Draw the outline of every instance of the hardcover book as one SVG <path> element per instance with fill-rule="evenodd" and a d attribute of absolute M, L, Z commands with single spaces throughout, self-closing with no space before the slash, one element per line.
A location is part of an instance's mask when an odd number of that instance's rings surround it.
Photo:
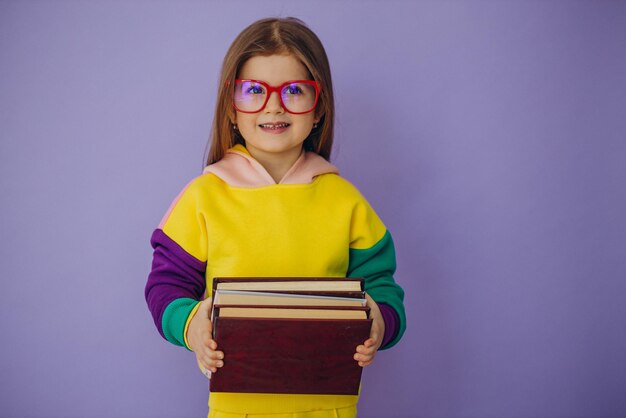
<path fill-rule="evenodd" d="M 231 278 L 218 277 L 213 279 L 213 290 L 220 289 L 236 290 L 279 291 L 358 291 L 363 291 L 363 279 L 359 278 L 314 277 L 259 277 L 245 278 L 241 277 Z"/>
<path fill-rule="evenodd" d="M 370 307 L 334 306 L 319 306 L 285 305 L 277 306 L 255 305 L 224 305 L 216 304 L 213 310 L 214 317 L 265 318 L 300 319 L 368 319 Z"/>
<path fill-rule="evenodd" d="M 366 306 L 366 299 L 362 298 L 341 296 L 337 295 L 332 296 L 311 294 L 282 293 L 255 291 L 227 290 L 217 289 L 213 296 L 213 305 L 266 305 L 270 306 L 277 305 L 282 305 L 323 306 Z"/>

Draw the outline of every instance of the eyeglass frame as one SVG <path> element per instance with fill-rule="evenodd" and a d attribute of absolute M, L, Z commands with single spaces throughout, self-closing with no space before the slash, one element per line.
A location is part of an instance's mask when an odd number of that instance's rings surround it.
<path fill-rule="evenodd" d="M 318 81 L 312 80 L 293 80 L 287 81 L 278 86 L 271 86 L 266 82 L 260 80 L 248 79 L 235 79 L 233 84 L 241 82 L 251 82 L 258 83 L 265 87 L 267 95 L 263 104 L 257 111 L 246 111 L 239 109 L 235 103 L 234 97 L 235 93 L 233 88 L 232 98 L 233 106 L 238 112 L 250 114 L 261 112 L 266 106 L 272 93 L 276 92 L 279 98 L 282 107 L 287 113 L 294 114 L 305 114 L 314 111 L 318 103 L 322 87 Z M 281 91 L 285 86 L 294 83 L 304 83 L 314 86 L 316 95 L 314 103 L 310 110 L 303 112 L 291 112 L 285 105 L 282 98 Z M 227 85 L 231 84 L 227 81 Z"/>

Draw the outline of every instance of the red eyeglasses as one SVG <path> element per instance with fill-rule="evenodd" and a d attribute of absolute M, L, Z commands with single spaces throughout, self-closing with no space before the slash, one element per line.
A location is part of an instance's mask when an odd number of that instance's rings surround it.
<path fill-rule="evenodd" d="M 309 80 L 296 80 L 288 81 L 278 86 L 271 86 L 265 82 L 257 80 L 245 80 L 237 79 L 234 83 L 233 102 L 235 107 L 239 112 L 248 113 L 256 113 L 264 109 L 272 92 L 276 92 L 279 96 L 282 107 L 289 113 L 296 114 L 301 114 L 308 113 L 314 110 L 319 98 L 319 93 L 322 86 L 317 81 Z"/>

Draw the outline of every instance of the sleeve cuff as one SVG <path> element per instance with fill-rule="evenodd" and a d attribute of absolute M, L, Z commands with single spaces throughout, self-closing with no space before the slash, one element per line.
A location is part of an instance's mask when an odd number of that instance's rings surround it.
<path fill-rule="evenodd" d="M 390 306 L 380 302 L 379 306 L 385 325 L 385 330 L 380 350 L 386 349 L 388 344 L 395 338 L 398 332 L 399 326 L 400 321 L 398 316 L 394 309 Z"/>
<path fill-rule="evenodd" d="M 162 327 L 165 338 L 173 344 L 187 348 L 188 348 L 185 338 L 185 334 L 191 314 L 195 312 L 200 302 L 190 298 L 178 298 L 171 302 L 164 311 L 162 321 Z"/>
<path fill-rule="evenodd" d="M 197 303 L 193 308 L 189 314 L 185 323 L 183 337 L 185 346 L 188 350 L 193 351 L 190 346 L 188 341 L 187 336 L 189 325 L 191 321 L 195 315 L 198 309 L 199 309 L 200 303 Z"/>

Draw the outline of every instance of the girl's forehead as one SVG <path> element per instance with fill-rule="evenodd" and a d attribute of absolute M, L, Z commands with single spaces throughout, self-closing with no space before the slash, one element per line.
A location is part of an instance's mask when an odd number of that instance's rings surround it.
<path fill-rule="evenodd" d="M 308 79 L 308 70 L 301 61 L 291 54 L 276 54 L 267 56 L 255 56 L 247 60 L 241 68 L 237 78 L 244 79 L 254 79 L 264 81 L 272 85 L 276 85 L 290 80 L 303 79 Z"/>

